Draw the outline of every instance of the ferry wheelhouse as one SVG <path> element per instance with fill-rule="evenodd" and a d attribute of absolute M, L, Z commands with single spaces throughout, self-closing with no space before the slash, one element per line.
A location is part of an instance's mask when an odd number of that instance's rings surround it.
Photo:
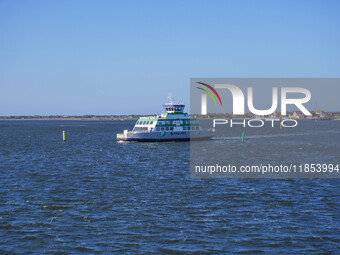
<path fill-rule="evenodd" d="M 124 130 L 125 133 L 117 134 L 117 139 L 124 141 L 189 141 L 190 139 L 199 140 L 210 139 L 213 135 L 213 131 L 204 130 L 201 128 L 197 120 L 190 118 L 188 114 L 184 112 L 185 105 L 181 103 L 174 103 L 171 101 L 163 105 L 164 111 L 160 115 L 154 116 L 140 117 L 137 121 L 132 131 Z"/>

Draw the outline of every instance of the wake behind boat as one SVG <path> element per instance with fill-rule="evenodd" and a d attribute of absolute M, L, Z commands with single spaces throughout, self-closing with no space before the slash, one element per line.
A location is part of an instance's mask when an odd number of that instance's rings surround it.
<path fill-rule="evenodd" d="M 214 131 L 203 130 L 197 120 L 198 119 L 191 119 L 188 114 L 184 112 L 185 105 L 181 103 L 175 103 L 169 98 L 170 102 L 163 105 L 165 111 L 156 116 L 140 117 L 136 123 L 132 131 L 124 130 L 124 132 L 117 135 L 117 140 L 126 141 L 152 142 L 173 141 L 207 140 L 214 136 Z"/>

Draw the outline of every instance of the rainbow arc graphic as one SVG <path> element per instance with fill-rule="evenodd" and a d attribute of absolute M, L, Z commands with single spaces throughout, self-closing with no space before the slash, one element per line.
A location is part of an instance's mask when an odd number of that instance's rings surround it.
<path fill-rule="evenodd" d="M 219 101 L 221 106 L 222 106 L 222 102 L 220 97 L 216 90 L 211 86 L 205 83 L 199 82 L 197 82 L 197 83 L 206 87 L 210 89 L 217 97 Z M 205 92 L 211 97 L 215 104 L 216 106 L 217 104 L 217 103 L 214 96 L 213 95 L 210 91 L 204 88 L 198 87 L 196 87 L 196 88 L 201 90 Z"/>

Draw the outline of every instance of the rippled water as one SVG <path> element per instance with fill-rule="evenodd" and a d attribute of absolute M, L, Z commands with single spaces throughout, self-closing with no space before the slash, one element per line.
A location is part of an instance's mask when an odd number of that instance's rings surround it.
<path fill-rule="evenodd" d="M 222 254 L 228 253 L 245 254 L 340 254 L 340 196 L 338 179 L 293 179 L 283 180 L 261 179 L 191 179 L 189 171 L 189 143 L 116 143 L 115 134 L 133 126 L 134 122 L 124 121 L 100 122 L 66 121 L 0 121 L 0 252 L 27 253 L 87 253 L 148 254 Z M 67 143 L 62 143 L 62 130 L 66 131 Z M 262 139 L 251 139 L 252 145 Z"/>

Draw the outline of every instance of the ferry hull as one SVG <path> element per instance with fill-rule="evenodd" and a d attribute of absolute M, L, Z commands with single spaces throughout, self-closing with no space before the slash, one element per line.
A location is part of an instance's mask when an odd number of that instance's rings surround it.
<path fill-rule="evenodd" d="M 159 132 L 141 133 L 137 133 L 129 132 L 121 134 L 117 134 L 117 140 L 124 141 L 148 142 L 168 142 L 175 141 L 175 142 L 195 140 L 207 140 L 212 138 L 214 134 L 210 131 L 204 131 L 196 132 L 198 131 L 194 131 L 192 132 Z"/>

